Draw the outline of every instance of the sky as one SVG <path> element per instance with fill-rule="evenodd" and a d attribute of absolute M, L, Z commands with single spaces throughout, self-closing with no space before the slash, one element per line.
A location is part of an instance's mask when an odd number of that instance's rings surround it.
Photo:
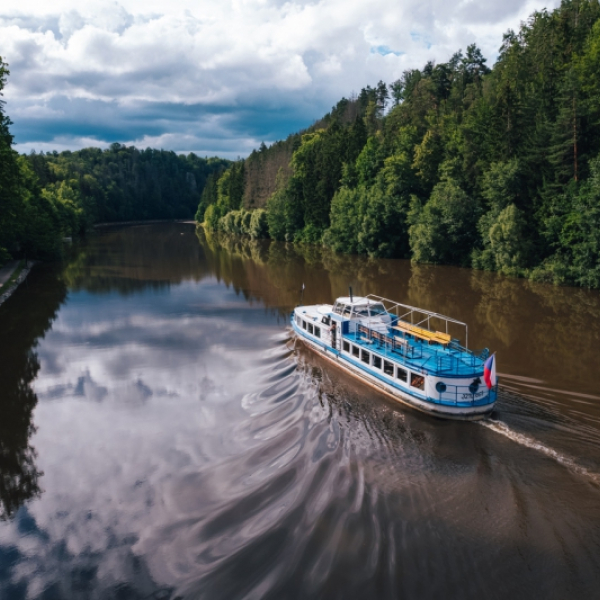
<path fill-rule="evenodd" d="M 3 94 L 18 152 L 74 150 L 90 146 L 106 147 L 113 142 L 235 159 L 246 156 L 263 141 L 268 145 L 312 124 L 340 100 L 382 80 L 391 84 L 408 68 L 422 68 L 427 61 L 446 62 L 454 52 L 476 42 L 492 66 L 506 30 L 518 28 L 534 11 L 558 6 L 559 0 L 323 0 L 319 1 L 249 0 L 119 0 L 52 0 L 2 0 L 0 11 L 0 55 L 12 72 Z"/>

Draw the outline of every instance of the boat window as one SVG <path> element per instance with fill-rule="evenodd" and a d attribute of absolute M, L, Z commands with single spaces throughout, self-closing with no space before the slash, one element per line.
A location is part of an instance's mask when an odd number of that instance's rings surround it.
<path fill-rule="evenodd" d="M 345 307 L 344 305 L 343 315 L 348 316 L 350 315 L 352 311 L 352 307 L 350 305 L 346 305 Z"/>
<path fill-rule="evenodd" d="M 307 327 L 307 325 L 305 321 L 303 319 L 302 324 L 303 329 L 306 329 Z"/>
<path fill-rule="evenodd" d="M 350 352 L 350 344 L 348 342 L 344 341 L 343 344 L 343 350 L 346 352 Z"/>
<path fill-rule="evenodd" d="M 343 306 L 341 303 L 337 302 L 334 304 L 333 311 L 334 313 L 338 314 L 342 314 Z"/>
<path fill-rule="evenodd" d="M 308 333 L 313 334 L 313 325 L 309 323 L 308 324 Z"/>
<path fill-rule="evenodd" d="M 354 309 L 354 313 L 358 316 L 364 317 L 368 317 L 369 316 L 368 307 L 365 305 L 361 306 L 356 306 Z"/>
<path fill-rule="evenodd" d="M 382 360 L 379 356 L 373 355 L 373 366 L 378 369 L 381 369 Z"/>
<path fill-rule="evenodd" d="M 319 338 L 321 337 L 321 330 L 320 328 L 315 326 L 314 331 L 316 337 Z"/>
<path fill-rule="evenodd" d="M 410 384 L 411 386 L 421 390 L 424 390 L 424 377 L 415 373 L 411 373 L 411 382 Z"/>
<path fill-rule="evenodd" d="M 359 348 L 356 346 L 352 346 L 352 352 L 353 356 L 358 357 L 359 355 Z"/>
<path fill-rule="evenodd" d="M 301 319 L 297 314 L 296 317 L 296 321 L 299 327 L 300 325 L 301 327 Z"/>
<path fill-rule="evenodd" d="M 399 367 L 397 367 L 396 372 L 396 377 L 401 380 L 406 382 L 407 380 L 407 372 L 406 370 Z"/>
<path fill-rule="evenodd" d="M 371 317 L 372 316 L 376 316 L 383 315 L 387 314 L 387 312 L 382 304 L 374 304 L 369 307 Z"/>
<path fill-rule="evenodd" d="M 370 353 L 367 351 L 363 349 L 361 352 L 361 359 L 363 363 L 369 364 L 370 362 Z"/>
<path fill-rule="evenodd" d="M 393 376 L 394 372 L 394 368 L 393 364 L 389 362 L 384 360 L 383 365 L 384 363 L 384 365 L 383 369 L 385 374 L 392 376 Z"/>

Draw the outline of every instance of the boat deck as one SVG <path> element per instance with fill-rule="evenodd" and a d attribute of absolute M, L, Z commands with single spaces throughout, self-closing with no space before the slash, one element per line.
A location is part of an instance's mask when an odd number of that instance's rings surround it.
<path fill-rule="evenodd" d="M 483 359 L 469 351 L 448 341 L 444 344 L 436 341 L 430 343 L 421 338 L 413 336 L 404 336 L 399 332 L 395 332 L 396 327 L 387 335 L 370 330 L 363 326 L 359 326 L 359 330 L 355 333 L 347 333 L 342 335 L 343 339 L 379 355 L 396 361 L 400 360 L 415 370 L 424 371 L 436 375 L 464 376 L 481 375 L 483 371 Z"/>

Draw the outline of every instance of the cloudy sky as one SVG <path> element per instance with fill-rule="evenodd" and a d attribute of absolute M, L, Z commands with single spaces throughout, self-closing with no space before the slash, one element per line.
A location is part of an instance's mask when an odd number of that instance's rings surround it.
<path fill-rule="evenodd" d="M 314 122 L 341 98 L 379 81 L 394 82 L 406 68 L 422 67 L 427 60 L 446 61 L 454 51 L 476 42 L 492 65 L 506 29 L 515 28 L 535 10 L 555 7 L 559 0 L 291 0 L 142 0 L 52 0 L 2 0 L 0 11 L 0 56 L 10 65 L 11 75 L 5 91 L 6 111 L 14 122 L 12 129 L 18 151 L 74 149 L 116 142 L 233 158 L 246 155 L 263 141 L 268 144 Z"/>

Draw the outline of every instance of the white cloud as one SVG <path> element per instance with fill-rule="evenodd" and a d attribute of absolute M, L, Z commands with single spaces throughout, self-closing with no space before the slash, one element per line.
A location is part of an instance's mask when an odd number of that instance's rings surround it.
<path fill-rule="evenodd" d="M 68 150 L 73 151 L 91 147 L 107 148 L 110 144 L 97 138 L 82 136 L 54 136 L 51 141 L 40 141 L 34 140 L 14 145 L 14 149 L 20 153 L 27 154 L 33 151 L 38 153 L 43 152 L 51 152 L 56 151 L 60 152 Z"/>
<path fill-rule="evenodd" d="M 60 0 L 51 4 L 29 1 L 4 0 L 0 16 L 1 56 L 10 64 L 12 73 L 6 91 L 8 110 L 26 121 L 26 110 L 54 102 L 51 110 L 61 110 L 59 105 L 75 99 L 111 103 L 116 114 L 141 103 L 198 106 L 197 120 L 205 123 L 205 114 L 245 107 L 260 111 L 283 110 L 290 118 L 273 129 L 265 126 L 228 136 L 230 153 L 245 148 L 248 139 L 272 140 L 296 129 L 298 119 L 307 125 L 342 97 L 381 79 L 391 83 L 407 68 L 422 67 L 427 60 L 443 61 L 459 49 L 475 41 L 492 61 L 507 28 L 516 28 L 534 10 L 545 6 L 540 0 L 469 1 L 450 3 L 437 0 L 428 3 L 412 0 L 390 4 L 387 0 L 355 1 L 286 2 L 263 0 L 205 0 L 201 3 L 178 0 L 165 7 L 164 2 L 125 0 L 115 2 Z M 174 142 L 181 139 L 182 130 L 173 116 L 158 126 L 156 116 L 145 134 L 150 137 L 172 135 Z M 14 129 L 19 143 L 36 141 L 35 128 L 22 126 L 17 122 Z M 109 139 L 96 136 L 83 126 L 72 137 L 84 136 L 113 141 L 117 132 Z M 51 142 L 54 138 L 39 125 L 38 141 Z M 186 134 L 200 138 L 191 119 L 186 126 Z M 124 127 L 120 140 L 141 138 Z M 54 118 L 48 112 L 47 124 Z"/>

